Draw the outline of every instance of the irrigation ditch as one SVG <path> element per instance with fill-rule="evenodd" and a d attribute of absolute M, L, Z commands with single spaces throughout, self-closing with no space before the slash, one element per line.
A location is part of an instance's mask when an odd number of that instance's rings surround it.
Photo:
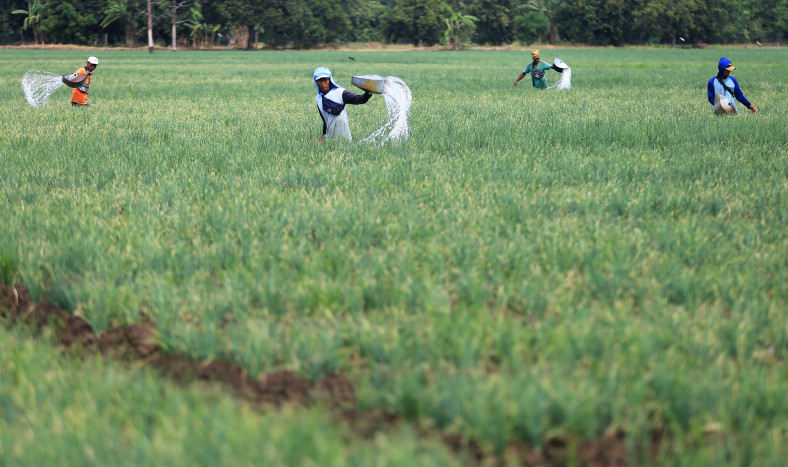
<path fill-rule="evenodd" d="M 571 465 L 594 467 L 627 465 L 634 445 L 635 458 L 648 458 L 658 462 L 662 448 L 669 448 L 671 436 L 661 428 L 653 428 L 646 442 L 631 440 L 623 429 L 615 429 L 598 438 L 588 439 L 571 436 L 551 436 L 538 448 L 517 442 L 510 443 L 503 454 L 492 455 L 484 450 L 477 441 L 437 430 L 421 428 L 418 424 L 384 410 L 358 410 L 354 381 L 339 373 L 328 374 L 317 381 L 308 380 L 291 371 L 280 371 L 265 374 L 253 380 L 240 365 L 225 361 L 197 361 L 183 355 L 165 353 L 157 341 L 155 324 L 148 320 L 124 328 L 115 327 L 96 334 L 85 320 L 62 309 L 44 299 L 35 303 L 24 285 L 7 285 L 0 281 L 0 321 L 5 327 L 24 326 L 32 329 L 34 335 L 40 336 L 46 327 L 55 337 L 55 343 L 62 351 L 63 356 L 96 355 L 131 365 L 154 368 L 161 376 L 182 385 L 198 382 L 214 383 L 262 410 L 273 410 L 284 404 L 307 404 L 320 403 L 329 408 L 333 418 L 339 423 L 346 423 L 357 436 L 368 438 L 378 431 L 406 423 L 425 436 L 435 436 L 442 440 L 452 452 L 479 465 L 520 465 L 532 467 Z"/>

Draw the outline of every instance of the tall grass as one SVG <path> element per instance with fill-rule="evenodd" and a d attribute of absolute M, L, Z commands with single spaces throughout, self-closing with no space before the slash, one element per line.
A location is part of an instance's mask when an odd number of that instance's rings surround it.
<path fill-rule="evenodd" d="M 514 440 L 539 445 L 548 432 L 565 432 L 594 437 L 617 425 L 639 437 L 658 425 L 677 433 L 678 441 L 664 454 L 685 461 L 772 464 L 783 458 L 788 401 L 784 360 L 788 346 L 786 275 L 786 110 L 784 77 L 788 69 L 783 50 L 616 50 L 560 49 L 553 52 L 573 68 L 573 89 L 561 93 L 510 86 L 529 58 L 522 52 L 359 52 L 351 63 L 342 52 L 181 52 L 175 53 L 101 52 L 88 109 L 71 109 L 63 92 L 44 109 L 30 109 L 14 85 L 0 90 L 7 117 L 0 122 L 0 197 L 3 209 L 0 249 L 4 275 L 85 318 L 98 330 L 137 321 L 142 310 L 156 321 L 164 348 L 199 358 L 230 358 L 256 375 L 287 367 L 313 378 L 341 369 L 357 377 L 363 408 L 379 408 L 468 437 L 499 453 Z M 401 77 L 413 90 L 410 141 L 381 147 L 357 142 L 386 122 L 382 98 L 348 110 L 356 142 L 315 143 L 321 129 L 310 72 L 318 65 L 330 65 L 341 85 L 350 86 L 350 76 L 371 73 Z M 736 118 L 713 117 L 704 89 L 722 54 L 735 61 L 741 87 L 760 112 Z M 10 83 L 30 67 L 65 73 L 84 62 L 81 52 L 3 50 L 0 77 Z M 710 448 L 695 435 L 711 424 L 719 426 L 725 449 Z"/>

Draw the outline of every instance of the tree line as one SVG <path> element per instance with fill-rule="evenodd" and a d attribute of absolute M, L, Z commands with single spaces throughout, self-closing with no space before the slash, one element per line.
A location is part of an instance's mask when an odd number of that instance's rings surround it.
<path fill-rule="evenodd" d="M 679 45 L 722 43 L 780 43 L 788 34 L 788 0 L 401 0 L 12 0 L 2 0 L 6 5 L 0 13 L 0 44 L 67 44 L 135 47 L 153 42 L 160 45 L 200 48 L 227 46 L 242 48 L 302 48 L 359 42 L 379 42 L 430 46 L 440 43 L 459 49 L 469 44 L 496 45 L 537 42 L 586 44 L 603 46 L 664 44 Z"/>

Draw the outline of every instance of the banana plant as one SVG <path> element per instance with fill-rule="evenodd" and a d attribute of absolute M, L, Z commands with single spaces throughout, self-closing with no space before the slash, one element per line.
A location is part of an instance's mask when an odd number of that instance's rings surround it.
<path fill-rule="evenodd" d="M 203 18 L 199 5 L 198 5 L 189 9 L 190 18 L 183 24 L 189 29 L 192 40 L 192 47 L 195 48 L 198 46 L 198 38 L 204 33 L 208 25 L 202 22 Z"/>
<path fill-rule="evenodd" d="M 105 17 L 100 24 L 101 28 L 105 28 L 116 21 L 123 21 L 125 29 L 125 42 L 127 47 L 136 47 L 137 38 L 134 26 L 134 20 L 139 14 L 137 10 L 137 5 L 135 0 L 109 0 L 105 9 L 104 8 Z"/>
<path fill-rule="evenodd" d="M 549 44 L 556 44 L 558 40 L 558 35 L 557 28 L 554 23 L 554 18 L 555 14 L 566 2 L 563 0 L 530 0 L 527 4 L 528 9 L 542 13 L 547 19 L 550 25 L 549 34 Z"/>
<path fill-rule="evenodd" d="M 28 10 L 19 9 L 11 12 L 13 14 L 20 14 L 27 15 L 24 20 L 22 29 L 27 30 L 28 28 L 32 29 L 34 41 L 35 45 L 39 44 L 39 38 L 43 44 L 43 40 L 38 33 L 42 15 L 48 4 L 40 1 L 42 0 L 28 0 Z"/>
<path fill-rule="evenodd" d="M 443 44 L 449 44 L 453 50 L 459 50 L 469 41 L 476 27 L 475 23 L 479 19 L 471 15 L 465 15 L 461 13 L 452 12 L 451 16 L 444 19 L 446 26 L 442 40 Z"/>

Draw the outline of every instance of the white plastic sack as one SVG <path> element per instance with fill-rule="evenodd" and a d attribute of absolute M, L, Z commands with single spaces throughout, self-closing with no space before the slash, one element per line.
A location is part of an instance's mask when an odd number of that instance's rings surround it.
<path fill-rule="evenodd" d="M 736 110 L 728 98 L 721 94 L 716 94 L 715 97 L 714 110 L 716 114 L 724 115 L 725 114 L 736 114 Z"/>
<path fill-rule="evenodd" d="M 570 89 L 571 83 L 571 68 L 564 62 L 560 59 L 556 57 L 554 60 L 553 65 L 563 70 L 561 74 L 561 79 L 547 89 Z"/>

